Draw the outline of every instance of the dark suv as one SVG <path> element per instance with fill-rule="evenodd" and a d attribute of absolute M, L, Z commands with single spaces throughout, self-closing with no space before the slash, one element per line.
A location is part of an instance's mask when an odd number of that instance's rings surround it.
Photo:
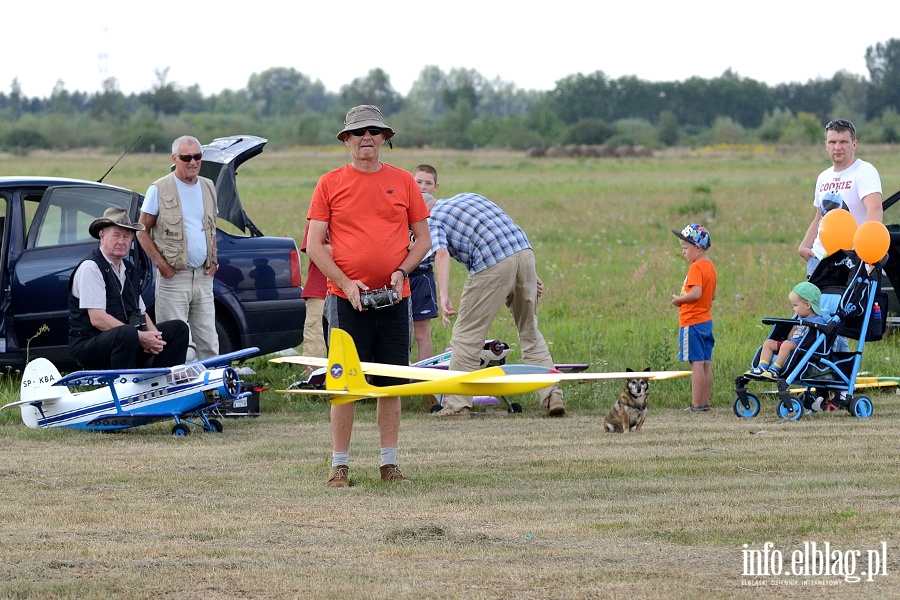
<path fill-rule="evenodd" d="M 45 357 L 62 369 L 76 366 L 67 350 L 68 322 L 67 303 L 69 279 L 76 265 L 98 245 L 88 232 L 89 224 L 111 206 L 124 208 L 136 221 L 144 195 L 108 184 L 56 177 L 14 176 L 0 179 L 0 367 L 22 368 L 28 358 Z M 215 181 L 218 193 L 219 217 L 247 235 L 235 235 L 218 229 L 217 236 L 219 268 L 214 284 L 217 328 L 221 353 L 255 345 L 264 354 L 300 345 L 306 308 L 301 296 L 301 264 L 294 239 L 264 236 L 243 211 L 236 185 L 236 169 L 246 160 L 261 153 L 267 140 L 252 136 L 232 136 L 205 145 L 201 174 Z M 148 312 L 153 311 L 156 270 L 136 241 L 131 249 L 131 259 L 137 267 Z"/>

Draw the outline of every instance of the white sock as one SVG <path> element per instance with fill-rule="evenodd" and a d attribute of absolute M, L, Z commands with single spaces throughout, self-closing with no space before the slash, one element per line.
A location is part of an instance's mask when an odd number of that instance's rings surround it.
<path fill-rule="evenodd" d="M 343 466 L 347 466 L 349 463 L 349 451 L 342 452 L 332 451 L 332 467 Z"/>
<path fill-rule="evenodd" d="M 381 450 L 381 467 L 389 464 L 396 465 L 397 463 L 397 458 L 398 448 L 387 448 L 383 447 Z"/>

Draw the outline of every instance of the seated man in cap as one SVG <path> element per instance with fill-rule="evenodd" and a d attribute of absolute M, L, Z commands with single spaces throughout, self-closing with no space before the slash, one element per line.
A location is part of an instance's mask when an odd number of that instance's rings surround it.
<path fill-rule="evenodd" d="M 186 322 L 174 320 L 155 325 L 146 312 L 133 264 L 126 258 L 132 245 L 135 231 L 144 229 L 143 225 L 131 222 L 125 210 L 118 208 L 108 208 L 102 217 L 93 221 L 89 227 L 90 235 L 100 240 L 99 247 L 77 266 L 70 281 L 69 292 L 69 351 L 82 366 L 91 369 L 123 369 L 172 366 L 184 363 L 189 339 L 189 330 Z"/>

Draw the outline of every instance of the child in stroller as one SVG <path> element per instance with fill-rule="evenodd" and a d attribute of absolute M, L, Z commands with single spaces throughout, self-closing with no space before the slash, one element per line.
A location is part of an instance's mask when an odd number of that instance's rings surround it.
<path fill-rule="evenodd" d="M 783 367 L 790 356 L 807 334 L 811 323 L 825 324 L 826 320 L 821 315 L 820 303 L 821 293 L 818 287 L 807 281 L 796 284 L 788 296 L 794 313 L 800 322 L 792 327 L 786 339 L 782 341 L 772 338 L 766 340 L 761 348 L 758 365 L 747 371 L 746 375 L 757 378 L 777 380 Z"/>
<path fill-rule="evenodd" d="M 788 339 L 790 331 L 799 324 L 809 327 L 792 352 L 775 359 L 781 367 L 777 373 L 762 373 L 753 369 L 736 378 L 735 389 L 737 396 L 733 407 L 736 415 L 743 418 L 755 417 L 759 412 L 760 406 L 757 396 L 747 391 L 746 384 L 753 380 L 777 381 L 779 401 L 775 412 L 784 419 L 796 420 L 811 409 L 819 397 L 830 403 L 829 396 L 841 396 L 841 405 L 856 417 L 863 418 L 872 415 L 872 402 L 865 396 L 854 397 L 854 390 L 865 342 L 881 339 L 884 331 L 884 320 L 879 316 L 872 318 L 873 308 L 876 300 L 885 311 L 887 296 L 878 290 L 881 271 L 880 263 L 868 266 L 853 253 L 839 250 L 823 260 L 808 282 L 820 290 L 819 309 L 824 324 L 806 319 L 762 319 L 763 323 L 773 325 L 767 344 L 772 348 L 780 341 Z M 859 341 L 855 351 L 835 351 L 838 335 Z M 792 397 L 789 387 L 795 383 L 804 387 L 798 397 Z M 758 350 L 752 366 L 760 367 L 759 361 L 764 357 L 762 347 Z M 763 365 L 767 372 L 771 365 Z"/>

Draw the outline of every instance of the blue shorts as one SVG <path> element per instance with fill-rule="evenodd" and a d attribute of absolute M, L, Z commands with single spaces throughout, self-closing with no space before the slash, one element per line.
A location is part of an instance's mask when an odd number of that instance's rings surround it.
<path fill-rule="evenodd" d="M 378 362 L 387 364 L 408 366 L 411 342 L 410 328 L 409 297 L 391 306 L 376 310 L 372 309 L 361 311 L 355 310 L 349 301 L 341 297 L 329 294 L 326 298 L 323 311 L 329 327 L 329 341 L 331 328 L 339 328 L 347 332 L 355 343 L 360 360 L 364 362 Z M 393 385 L 409 383 L 408 379 L 372 376 L 372 385 Z"/>
<path fill-rule="evenodd" d="M 690 362 L 701 361 L 710 361 L 712 357 L 712 353 L 715 342 L 713 334 L 713 321 L 711 320 L 706 322 L 679 328 L 678 355 L 678 361 L 686 361 Z"/>
<path fill-rule="evenodd" d="M 438 307 L 436 299 L 436 285 L 433 272 L 424 272 L 420 273 L 415 271 L 410 274 L 409 281 L 411 293 L 412 310 L 413 320 L 418 321 L 436 318 L 438 315 Z"/>

